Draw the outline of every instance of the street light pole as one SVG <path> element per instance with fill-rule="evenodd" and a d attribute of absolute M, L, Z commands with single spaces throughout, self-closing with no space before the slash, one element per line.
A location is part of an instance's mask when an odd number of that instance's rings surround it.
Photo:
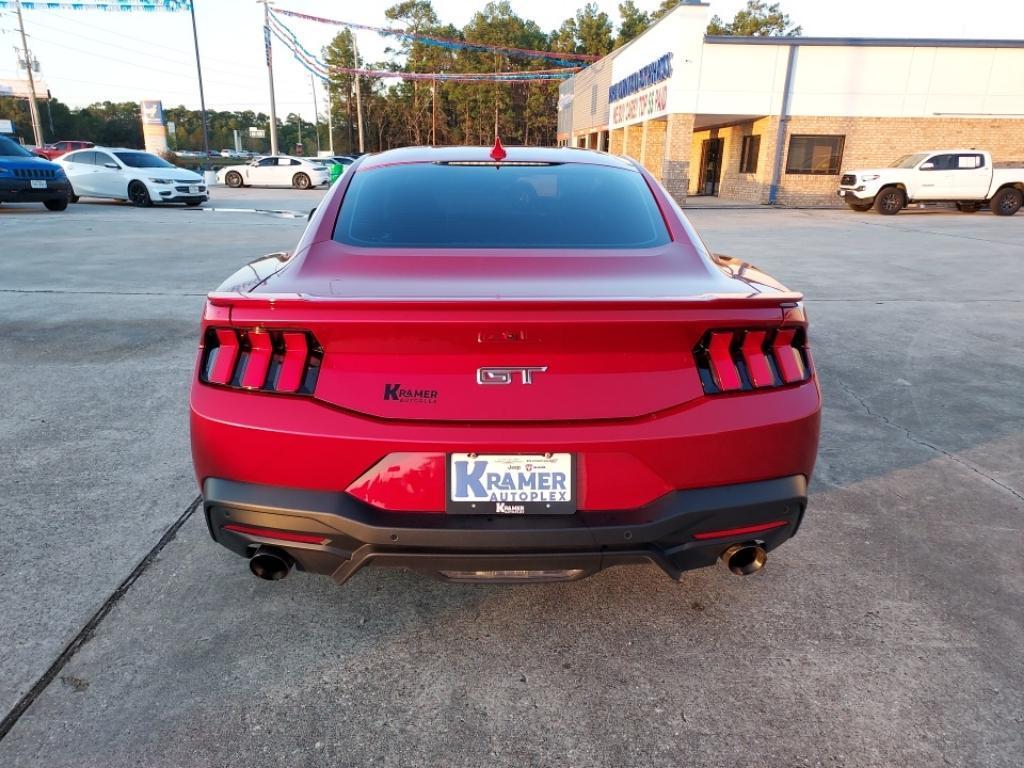
<path fill-rule="evenodd" d="M 319 128 L 319 118 L 314 74 L 310 73 L 311 87 L 312 88 L 314 112 L 316 137 L 317 152 L 319 157 L 321 150 L 321 146 Z"/>
<path fill-rule="evenodd" d="M 270 105 L 270 155 L 278 155 L 277 121 L 272 62 L 272 49 L 269 12 L 270 0 L 256 0 L 264 5 L 264 30 L 267 70 L 268 74 Z"/>
<path fill-rule="evenodd" d="M 197 70 L 201 111 L 204 157 L 209 157 L 209 142 L 207 113 L 206 109 L 198 39 L 196 20 L 194 8 L 195 0 L 191 0 L 189 3 L 193 33 Z"/>
<path fill-rule="evenodd" d="M 354 79 L 357 113 L 358 140 L 359 152 L 365 153 L 363 120 L 360 79 L 357 73 Z M 354 33 L 352 37 L 353 43 L 353 51 L 355 62 L 355 66 L 357 70 L 361 69 L 356 41 L 356 37 Z"/>
<path fill-rule="evenodd" d="M 29 105 L 35 143 L 39 148 L 43 146 L 43 139 L 42 128 L 37 104 L 33 70 L 33 61 L 28 47 L 22 14 L 21 0 L 16 0 L 15 6 L 17 15 L 22 43 L 22 51 L 29 82 L 30 92 Z"/>

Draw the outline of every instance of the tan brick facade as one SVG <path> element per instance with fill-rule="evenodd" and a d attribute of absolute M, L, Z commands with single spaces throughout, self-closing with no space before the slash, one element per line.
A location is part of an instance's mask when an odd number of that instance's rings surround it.
<path fill-rule="evenodd" d="M 790 136 L 806 134 L 841 135 L 845 137 L 841 169 L 884 167 L 901 156 L 917 151 L 951 148 L 976 148 L 990 151 L 995 161 L 1024 160 L 1024 120 L 1008 118 L 937 117 L 933 118 L 857 117 L 827 117 L 793 116 L 788 121 L 786 140 L 787 149 Z M 724 140 L 723 152 L 724 160 L 718 195 L 722 198 L 768 204 L 775 154 L 778 118 L 768 117 L 727 127 L 693 133 L 691 156 L 695 165 L 700 162 L 702 142 L 715 136 Z M 799 206 L 842 206 L 836 194 L 840 175 L 817 175 L 787 174 L 784 153 L 777 202 L 782 205 Z M 739 174 L 742 136 L 757 133 L 761 136 L 757 169 L 755 174 Z M 690 194 L 697 194 L 699 172 L 694 171 L 689 186 Z"/>
<path fill-rule="evenodd" d="M 658 177 L 667 190 L 681 205 L 684 201 L 688 192 L 691 166 L 691 149 L 694 120 L 694 114 L 669 114 L 666 119 L 665 154 L 661 173 Z"/>

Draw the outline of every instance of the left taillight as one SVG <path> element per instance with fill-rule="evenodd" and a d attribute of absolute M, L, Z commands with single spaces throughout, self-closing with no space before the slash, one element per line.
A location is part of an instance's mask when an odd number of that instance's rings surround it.
<path fill-rule="evenodd" d="M 311 332 L 302 330 L 273 330 L 261 328 L 208 327 L 204 333 L 199 378 L 204 383 L 246 390 L 305 395 L 313 395 L 323 356 L 323 350 Z"/>
<path fill-rule="evenodd" d="M 810 379 L 812 370 L 805 327 L 798 326 L 773 329 L 726 329 L 708 331 L 692 351 L 705 394 L 717 394 L 780 387 L 800 383 Z"/>

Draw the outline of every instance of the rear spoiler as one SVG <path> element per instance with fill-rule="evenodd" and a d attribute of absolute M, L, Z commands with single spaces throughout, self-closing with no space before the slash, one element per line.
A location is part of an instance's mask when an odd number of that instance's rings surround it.
<path fill-rule="evenodd" d="M 503 307 L 550 308 L 571 306 L 574 310 L 604 309 L 625 304 L 637 309 L 706 307 L 715 309 L 780 307 L 793 306 L 803 301 L 803 293 L 791 291 L 758 292 L 752 289 L 748 294 L 702 294 L 674 297 L 546 297 L 539 299 L 506 296 L 438 297 L 377 296 L 373 297 L 317 296 L 298 293 L 243 293 L 235 291 L 209 293 L 207 299 L 212 306 L 251 309 L 284 309 L 325 310 L 335 308 L 380 309 L 384 304 L 389 308 L 424 308 L 443 304 L 478 305 L 488 308 Z"/>

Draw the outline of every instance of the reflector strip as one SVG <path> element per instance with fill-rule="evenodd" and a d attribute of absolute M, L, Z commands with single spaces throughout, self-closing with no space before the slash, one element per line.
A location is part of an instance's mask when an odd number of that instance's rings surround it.
<path fill-rule="evenodd" d="M 246 364 L 240 383 L 243 388 L 258 389 L 264 385 L 273 353 L 272 341 L 269 333 L 253 331 L 248 333 L 248 339 L 250 347 Z"/>
<path fill-rule="evenodd" d="M 692 537 L 697 540 L 703 540 L 729 537 L 750 534 L 772 530 L 788 525 L 788 521 L 781 520 L 766 523 L 734 528 L 720 530 L 695 533 Z"/>
<path fill-rule="evenodd" d="M 208 375 L 208 380 L 213 383 L 222 384 L 230 384 L 238 356 L 240 346 L 236 333 L 229 329 L 216 329 L 217 347 L 209 353 L 214 355 L 213 364 Z"/>
<path fill-rule="evenodd" d="M 742 384 L 737 367 L 733 361 L 730 348 L 734 336 L 728 332 L 718 332 L 712 333 L 708 347 L 708 351 L 712 373 L 716 384 L 721 391 L 731 391 L 741 389 Z"/>
<path fill-rule="evenodd" d="M 772 345 L 774 355 L 781 377 L 785 383 L 791 383 L 803 380 L 806 376 L 806 370 L 799 352 L 792 345 L 797 329 L 787 328 L 778 331 Z"/>
<path fill-rule="evenodd" d="M 286 332 L 282 334 L 285 350 L 275 388 L 278 392 L 296 392 L 301 386 L 306 366 L 308 351 L 306 338 L 303 333 L 291 332 Z"/>
<path fill-rule="evenodd" d="M 763 348 L 768 332 L 759 330 L 753 330 L 746 333 L 741 347 L 742 355 L 752 384 L 755 388 L 759 387 L 772 386 L 775 380 Z"/>
<path fill-rule="evenodd" d="M 304 534 L 233 523 L 222 525 L 223 530 L 266 538 L 292 542 L 323 545 L 328 542 L 329 538 L 320 535 L 310 534 Z"/>

